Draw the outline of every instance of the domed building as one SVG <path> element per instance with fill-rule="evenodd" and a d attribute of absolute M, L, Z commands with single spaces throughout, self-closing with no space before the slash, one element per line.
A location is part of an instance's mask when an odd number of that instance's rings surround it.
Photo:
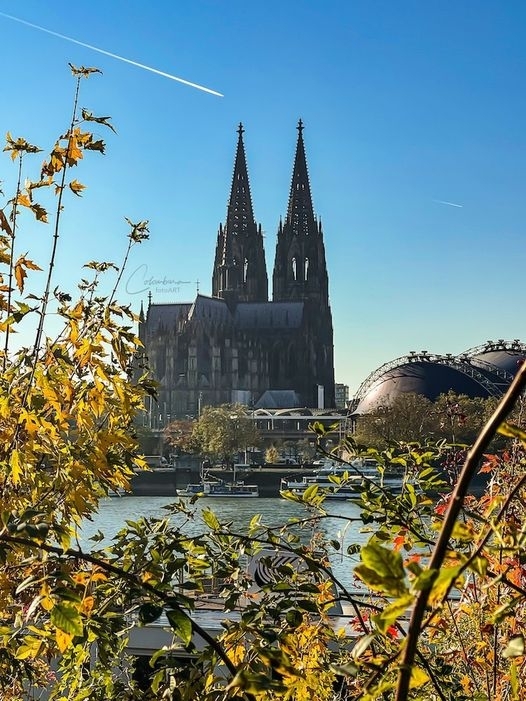
<path fill-rule="evenodd" d="M 367 414 L 380 406 L 390 405 L 400 394 L 411 393 L 422 395 L 433 401 L 440 395 L 450 391 L 470 397 L 500 397 L 505 393 L 521 364 L 526 358 L 526 345 L 517 340 L 507 341 L 500 339 L 468 350 L 456 356 L 451 354 L 441 355 L 431 353 L 426 351 L 414 352 L 385 364 L 370 374 L 358 389 L 353 401 L 353 414 L 357 416 Z"/>

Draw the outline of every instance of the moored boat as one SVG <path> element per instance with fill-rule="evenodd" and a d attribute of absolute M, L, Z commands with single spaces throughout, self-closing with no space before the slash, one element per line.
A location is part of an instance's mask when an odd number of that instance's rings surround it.
<path fill-rule="evenodd" d="M 370 459 L 357 459 L 349 465 L 328 460 L 320 461 L 318 470 L 311 474 L 300 476 L 289 476 L 281 479 L 280 488 L 280 493 L 282 497 L 284 492 L 291 492 L 296 495 L 302 495 L 306 490 L 314 485 L 318 486 L 318 491 L 328 499 L 348 499 L 359 495 L 359 487 L 362 483 L 365 475 L 371 480 L 371 470 L 376 471 L 377 461 Z"/>
<path fill-rule="evenodd" d="M 219 478 L 209 478 L 208 473 L 202 469 L 199 483 L 188 484 L 183 488 L 175 490 L 178 496 L 193 496 L 198 495 L 206 497 L 217 497 L 250 498 L 259 497 L 259 487 L 255 484 L 247 484 L 243 481 L 237 480 L 236 475 L 236 466 L 234 465 L 233 481 L 229 482 Z"/>
<path fill-rule="evenodd" d="M 259 497 L 259 489 L 257 485 L 245 484 L 239 481 L 231 483 L 228 483 L 221 480 L 205 480 L 198 483 L 188 484 L 186 487 L 176 490 L 178 496 L 190 496 L 199 495 L 205 497 L 222 497 L 245 498 L 252 498 Z"/>
<path fill-rule="evenodd" d="M 348 473 L 336 472 L 329 473 L 320 474 L 307 475 L 300 478 L 296 477 L 286 478 L 282 478 L 280 486 L 280 495 L 283 496 L 285 492 L 290 492 L 293 494 L 301 496 L 312 486 L 317 486 L 319 493 L 324 495 L 328 499 L 346 499 L 358 496 L 358 485 L 362 483 L 362 478 L 357 475 L 349 475 Z M 337 476 L 340 481 L 334 481 L 330 479 L 331 475 Z"/>

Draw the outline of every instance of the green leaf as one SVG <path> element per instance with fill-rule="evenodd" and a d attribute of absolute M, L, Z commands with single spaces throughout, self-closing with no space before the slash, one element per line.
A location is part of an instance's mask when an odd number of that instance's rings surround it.
<path fill-rule="evenodd" d="M 285 617 L 287 623 L 291 626 L 295 628 L 302 624 L 303 618 L 301 612 L 295 609 L 293 609 L 288 611 Z"/>
<path fill-rule="evenodd" d="M 192 622 L 190 618 L 186 613 L 179 609 L 174 609 L 166 612 L 167 617 L 173 630 L 181 639 L 184 645 L 187 646 L 191 643 L 192 637 Z"/>
<path fill-rule="evenodd" d="M 317 495 L 318 491 L 318 485 L 316 484 L 312 484 L 304 491 L 302 497 L 303 501 L 308 501 L 310 500 Z"/>
<path fill-rule="evenodd" d="M 70 635 L 81 636 L 83 632 L 83 628 L 82 619 L 77 609 L 72 606 L 58 604 L 51 610 L 51 623 L 57 628 Z"/>
<path fill-rule="evenodd" d="M 498 427 L 497 432 L 501 435 L 512 438 L 516 438 L 522 441 L 522 442 L 526 442 L 526 431 L 514 425 L 504 422 Z"/>
<path fill-rule="evenodd" d="M 399 596 L 407 593 L 407 587 L 405 581 L 405 573 L 401 554 L 372 542 L 362 547 L 360 554 L 362 563 L 355 568 L 355 573 L 364 583 L 372 589 L 393 596 Z"/>
<path fill-rule="evenodd" d="M 510 683 L 512 694 L 512 699 L 519 699 L 519 677 L 516 662 L 512 660 L 510 664 L 509 677 L 510 675 Z"/>
<path fill-rule="evenodd" d="M 345 676 L 350 676 L 354 677 L 358 676 L 360 670 L 358 666 L 352 662 L 347 662 L 347 663 L 340 665 L 333 664 L 329 666 L 333 672 L 338 675 Z"/>
<path fill-rule="evenodd" d="M 400 617 L 406 613 L 413 600 L 413 596 L 410 594 L 405 594 L 383 609 L 381 613 L 372 617 L 374 623 L 380 632 L 385 635 L 389 627 L 395 623 Z"/>
<path fill-rule="evenodd" d="M 314 601 L 306 600 L 297 600 L 295 603 L 297 607 L 305 611 L 313 613 L 319 613 L 319 608 Z"/>
<path fill-rule="evenodd" d="M 82 601 L 82 597 L 76 592 L 66 587 L 58 587 L 52 591 L 57 599 L 63 602 L 76 603 L 78 604 Z"/>
<path fill-rule="evenodd" d="M 462 542 L 472 542 L 474 539 L 474 533 L 472 528 L 467 524 L 463 522 L 459 521 L 454 524 L 454 527 L 450 538 L 458 540 Z"/>
<path fill-rule="evenodd" d="M 376 633 L 370 633 L 365 635 L 358 639 L 356 643 L 353 647 L 351 653 L 354 660 L 358 659 L 370 646 L 373 642 L 376 637 Z"/>
<path fill-rule="evenodd" d="M 411 670 L 410 689 L 418 688 L 429 682 L 429 675 L 424 670 L 419 667 L 413 666 Z"/>
<path fill-rule="evenodd" d="M 510 639 L 505 649 L 503 650 L 502 655 L 505 658 L 512 658 L 522 656 L 525 654 L 525 640 L 523 634 Z"/>
<path fill-rule="evenodd" d="M 442 568 L 433 583 L 429 600 L 431 604 L 441 601 L 458 578 L 461 568 L 459 565 L 454 567 Z"/>
<path fill-rule="evenodd" d="M 505 618 L 511 614 L 514 614 L 517 605 L 519 601 L 522 601 L 522 595 L 518 595 L 512 598 L 504 604 L 498 607 L 492 614 L 492 622 L 498 624 L 502 622 Z"/>
<path fill-rule="evenodd" d="M 252 673 L 242 669 L 234 677 L 227 687 L 228 691 L 237 688 L 241 689 L 245 692 L 244 699 L 248 694 L 260 695 L 262 691 L 273 690 L 280 692 L 284 691 L 283 684 L 278 680 L 273 680 L 265 673 Z"/>
<path fill-rule="evenodd" d="M 164 609 L 160 606 L 149 603 L 144 603 L 140 608 L 138 614 L 139 620 L 142 625 L 146 625 L 155 621 L 160 617 Z"/>
<path fill-rule="evenodd" d="M 216 530 L 220 528 L 220 523 L 216 516 L 214 512 L 209 509 L 203 509 L 202 513 L 202 517 L 206 525 L 213 530 Z"/>
<path fill-rule="evenodd" d="M 476 557 L 471 560 L 469 564 L 469 568 L 476 573 L 483 577 L 486 575 L 488 564 L 488 560 L 484 557 Z"/>
<path fill-rule="evenodd" d="M 252 517 L 252 518 L 249 524 L 248 529 L 249 533 L 252 532 L 257 529 L 261 526 L 261 514 L 257 514 Z"/>
<path fill-rule="evenodd" d="M 406 493 L 413 509 L 415 507 L 417 503 L 417 499 L 414 487 L 412 484 L 408 483 L 405 485 Z"/>
<path fill-rule="evenodd" d="M 438 574 L 436 569 L 430 569 L 422 570 L 420 566 L 418 566 L 419 572 L 416 572 L 414 567 L 410 568 L 413 573 L 417 575 L 416 579 L 412 582 L 412 589 L 416 591 L 422 591 L 430 589 L 432 585 Z"/>

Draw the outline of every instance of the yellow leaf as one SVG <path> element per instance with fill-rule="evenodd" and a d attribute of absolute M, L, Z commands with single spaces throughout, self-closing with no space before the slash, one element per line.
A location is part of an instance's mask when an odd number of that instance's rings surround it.
<path fill-rule="evenodd" d="M 44 610 L 49 612 L 54 607 L 54 603 L 52 599 L 46 596 L 46 597 L 42 598 L 40 602 L 40 605 Z"/>
<path fill-rule="evenodd" d="M 30 658 L 34 659 L 38 658 L 40 652 L 44 641 L 39 637 L 28 635 L 24 637 L 24 642 L 17 650 L 15 654 L 15 659 L 26 659 Z"/>
<path fill-rule="evenodd" d="M 71 643 L 73 639 L 73 635 L 65 632 L 57 628 L 55 632 L 55 636 L 58 648 L 62 654 L 68 648 Z"/>
<path fill-rule="evenodd" d="M 427 673 L 422 669 L 418 667 L 413 667 L 411 671 L 410 686 L 411 689 L 417 688 L 422 686 L 429 681 L 429 677 Z"/>
<path fill-rule="evenodd" d="M 82 601 L 81 605 L 80 612 L 88 616 L 91 612 L 93 608 L 94 604 L 94 597 L 92 596 L 86 596 Z"/>
<path fill-rule="evenodd" d="M 58 173 L 63 167 L 63 149 L 56 148 L 54 152 L 52 152 L 50 162 L 47 167 L 48 171 L 48 174 L 53 173 Z"/>
<path fill-rule="evenodd" d="M 16 199 L 16 203 L 22 205 L 22 206 L 31 207 L 31 201 L 28 195 L 23 194 L 19 193 Z"/>
<path fill-rule="evenodd" d="M 91 578 L 93 582 L 101 581 L 105 581 L 107 580 L 107 576 L 104 572 L 100 571 L 98 572 L 94 572 Z"/>
<path fill-rule="evenodd" d="M 70 188 L 72 192 L 78 196 L 81 196 L 82 191 L 86 186 L 82 184 L 78 181 L 76 179 L 72 181 L 71 181 L 69 185 Z"/>
<path fill-rule="evenodd" d="M 19 452 L 17 450 L 13 450 L 10 457 L 11 478 L 13 485 L 17 485 L 20 481 L 20 477 L 22 470 L 20 462 Z"/>
<path fill-rule="evenodd" d="M 30 657 L 33 658 L 35 657 L 33 649 L 27 645 L 21 645 L 17 650 L 15 654 L 15 659 L 21 660 L 26 659 Z"/>
<path fill-rule="evenodd" d="M 78 146 L 78 142 L 74 138 L 70 138 L 69 140 L 67 152 L 67 159 L 68 165 L 72 166 L 76 165 L 77 161 L 83 158 L 83 154 L 81 150 Z"/>

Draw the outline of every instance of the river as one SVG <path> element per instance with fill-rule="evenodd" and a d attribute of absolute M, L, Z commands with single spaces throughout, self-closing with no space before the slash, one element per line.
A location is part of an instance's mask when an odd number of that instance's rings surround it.
<path fill-rule="evenodd" d="M 204 507 L 214 511 L 220 521 L 232 522 L 232 530 L 243 533 L 249 522 L 255 514 L 260 514 L 262 523 L 269 526 L 283 526 L 290 518 L 300 518 L 312 515 L 304 505 L 278 498 L 240 499 L 236 498 L 204 499 L 196 501 L 197 518 L 186 526 L 189 534 L 203 532 L 203 521 L 197 516 Z M 369 534 L 362 532 L 362 521 L 352 521 L 346 519 L 359 519 L 359 508 L 349 501 L 334 500 L 326 502 L 326 510 L 332 517 L 317 522 L 316 529 L 329 539 L 339 541 L 342 548 L 332 556 L 331 564 L 334 574 L 347 588 L 355 589 L 352 571 L 358 562 L 358 556 L 346 556 L 346 552 L 348 545 L 366 542 Z M 99 531 L 105 535 L 102 544 L 109 543 L 113 536 L 124 526 L 127 520 L 135 521 L 140 517 L 165 517 L 168 513 L 162 508 L 172 501 L 167 497 L 142 497 L 127 496 L 101 500 L 98 513 L 93 516 L 93 520 L 83 522 L 80 543 L 87 550 L 89 546 L 88 538 Z"/>

